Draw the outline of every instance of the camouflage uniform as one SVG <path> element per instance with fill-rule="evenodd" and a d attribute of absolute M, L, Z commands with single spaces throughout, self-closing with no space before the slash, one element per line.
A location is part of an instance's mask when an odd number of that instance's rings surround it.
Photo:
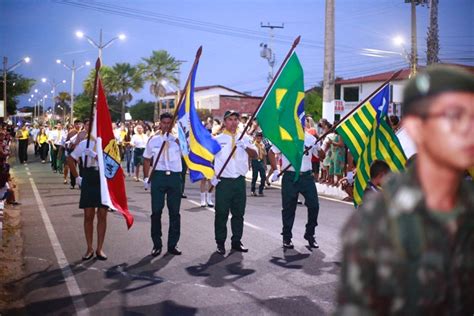
<path fill-rule="evenodd" d="M 450 214 L 456 215 L 448 219 L 441 219 L 441 213 L 434 213 L 426 207 L 423 193 L 416 177 L 414 166 L 403 173 L 392 176 L 383 187 L 383 191 L 372 194 L 352 217 L 342 231 L 343 248 L 343 260 L 338 298 L 339 305 L 336 315 L 473 315 L 474 311 L 474 186 L 472 182 L 463 181 L 458 195 L 458 204 Z"/>

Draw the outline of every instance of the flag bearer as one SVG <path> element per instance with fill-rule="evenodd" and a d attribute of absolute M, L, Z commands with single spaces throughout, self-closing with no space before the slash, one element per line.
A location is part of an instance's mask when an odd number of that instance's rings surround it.
<path fill-rule="evenodd" d="M 177 246 L 180 236 L 180 209 L 182 190 L 182 181 L 181 176 L 182 168 L 181 153 L 177 138 L 171 134 L 172 124 L 173 116 L 169 113 L 164 113 L 160 115 L 160 126 L 162 133 L 156 135 L 149 140 L 143 153 L 144 163 L 144 172 L 145 176 L 149 175 L 151 160 L 155 161 L 162 146 L 164 146 L 159 160 L 151 175 L 151 202 L 152 206 L 151 225 L 151 236 L 153 243 L 153 248 L 151 254 L 153 257 L 160 255 L 162 251 L 162 235 L 161 216 L 166 200 L 169 213 L 169 224 L 168 239 L 167 243 L 168 253 L 175 255 L 183 254 Z M 149 190 L 148 176 L 144 180 L 145 190 Z"/>
<path fill-rule="evenodd" d="M 236 133 L 239 123 L 239 113 L 234 111 L 226 111 L 224 115 L 224 132 L 215 138 L 220 145 L 222 149 L 216 154 L 214 168 L 216 175 L 221 171 L 226 160 L 229 156 L 233 147 L 237 147 L 228 164 L 222 173 L 220 179 L 215 177 L 211 180 L 211 184 L 216 187 L 215 202 L 215 238 L 217 245 L 217 253 L 225 255 L 225 242 L 227 235 L 227 223 L 229 212 L 232 214 L 231 223 L 232 232 L 231 245 L 233 250 L 241 252 L 248 252 L 241 242 L 243 231 L 244 216 L 246 203 L 246 187 L 245 176 L 249 168 L 248 163 L 249 157 L 252 159 L 257 157 L 256 147 L 252 144 L 249 136 L 245 135 L 239 141 L 240 133 Z"/>
<path fill-rule="evenodd" d="M 87 245 L 87 250 L 85 254 L 81 259 L 88 260 L 92 258 L 94 254 L 93 243 L 94 219 L 97 210 L 97 247 L 95 252 L 97 260 L 107 260 L 107 257 L 102 250 L 106 232 L 107 206 L 102 205 L 101 201 L 100 176 L 98 166 L 96 144 L 95 140 L 91 138 L 88 148 L 87 145 L 87 139 L 81 140 L 67 158 L 67 162 L 71 173 L 71 177 L 75 177 L 75 182 L 81 189 L 79 208 L 84 209 L 84 228 Z M 75 166 L 80 159 L 82 161 L 83 167 L 81 176 L 80 177 Z M 85 128 L 89 128 L 88 124 Z"/>
<path fill-rule="evenodd" d="M 282 219 L 283 227 L 282 231 L 283 241 L 283 247 L 289 249 L 294 248 L 292 241 L 292 232 L 298 200 L 298 195 L 301 194 L 305 197 L 305 204 L 308 210 L 308 217 L 304 237 L 308 242 L 310 248 L 319 248 L 314 236 L 315 228 L 318 224 L 317 222 L 319 210 L 319 204 L 317 192 L 312 173 L 312 156 L 318 157 L 323 160 L 325 154 L 320 148 L 319 144 L 315 145 L 316 138 L 305 131 L 304 147 L 309 149 L 308 153 L 303 156 L 299 177 L 295 181 L 295 169 L 291 167 L 283 173 L 281 194 L 282 196 Z M 276 162 L 275 154 L 281 154 L 280 150 L 273 145 L 268 154 L 271 165 L 274 170 L 271 180 L 276 182 L 279 173 Z M 282 154 L 282 170 L 286 168 L 289 164 L 288 159 Z"/>

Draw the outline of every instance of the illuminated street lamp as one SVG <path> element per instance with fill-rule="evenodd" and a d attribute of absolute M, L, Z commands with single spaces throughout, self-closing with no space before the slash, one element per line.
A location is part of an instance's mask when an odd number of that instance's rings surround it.
<path fill-rule="evenodd" d="M 102 63 L 102 50 L 108 47 L 114 42 L 117 40 L 122 40 L 122 41 L 126 39 L 126 37 L 124 34 L 120 34 L 110 40 L 104 44 L 103 43 L 102 29 L 100 29 L 99 42 L 99 44 L 90 37 L 82 32 L 83 31 L 77 31 L 75 35 L 79 38 L 86 38 L 89 43 L 93 46 L 99 49 L 99 58 Z"/>
<path fill-rule="evenodd" d="M 13 70 L 18 67 L 24 63 L 28 63 L 31 61 L 30 57 L 26 57 L 20 60 L 11 66 L 9 67 L 7 66 L 8 62 L 8 58 L 4 56 L 3 59 L 3 82 L 3 101 L 4 99 L 3 106 L 3 117 L 5 121 L 7 117 L 7 74 L 8 72 Z"/>
<path fill-rule="evenodd" d="M 88 61 L 84 62 L 86 63 L 79 66 L 75 66 L 75 61 L 73 60 L 71 66 L 66 65 L 64 62 L 57 58 L 56 62 L 57 64 L 61 64 L 67 69 L 71 71 L 71 90 L 70 94 L 71 98 L 71 104 L 70 108 L 71 112 L 70 115 L 71 121 L 73 121 L 74 101 L 74 94 L 75 76 L 75 72 L 85 67 L 86 66 L 90 66 L 91 63 Z"/>
<path fill-rule="evenodd" d="M 48 81 L 47 78 L 43 78 L 40 80 L 44 83 L 45 83 L 49 84 L 52 89 L 51 94 L 52 92 L 52 109 L 53 115 L 55 112 L 55 104 L 56 88 L 61 84 L 65 84 L 66 82 L 66 80 L 62 80 L 61 82 L 56 83 L 54 79 L 52 81 Z"/>

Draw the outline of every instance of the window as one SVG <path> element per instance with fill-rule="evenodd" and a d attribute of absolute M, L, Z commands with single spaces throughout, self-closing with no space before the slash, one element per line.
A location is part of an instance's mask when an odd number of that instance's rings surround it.
<path fill-rule="evenodd" d="M 344 101 L 349 102 L 359 102 L 359 87 L 357 86 L 353 86 L 351 87 L 345 87 L 343 88 L 344 92 Z"/>

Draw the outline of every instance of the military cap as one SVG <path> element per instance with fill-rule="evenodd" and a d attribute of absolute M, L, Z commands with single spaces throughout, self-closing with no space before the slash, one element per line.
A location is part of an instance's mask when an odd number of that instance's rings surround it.
<path fill-rule="evenodd" d="M 239 118 L 240 116 L 238 112 L 233 110 L 229 110 L 225 112 L 224 116 L 224 120 L 233 115 Z"/>
<path fill-rule="evenodd" d="M 410 114 L 418 112 L 416 108 L 417 101 L 423 98 L 428 97 L 435 96 L 445 92 L 469 92 L 474 93 L 474 75 L 460 67 L 437 64 L 430 66 L 409 80 L 404 90 L 403 103 L 403 110 L 404 114 Z"/>
<path fill-rule="evenodd" d="M 263 137 L 263 133 L 262 132 L 258 132 L 254 135 L 257 137 L 260 137 L 258 136 Z"/>

